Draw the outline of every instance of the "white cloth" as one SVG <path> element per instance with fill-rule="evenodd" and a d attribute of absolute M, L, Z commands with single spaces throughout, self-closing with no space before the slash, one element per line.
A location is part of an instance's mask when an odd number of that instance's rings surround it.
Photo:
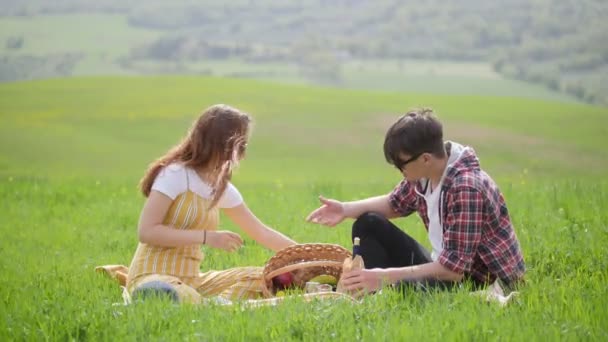
<path fill-rule="evenodd" d="M 435 191 L 431 191 L 431 186 L 429 185 L 425 194 L 424 197 L 427 204 L 427 215 L 429 219 L 429 229 L 428 234 L 432 249 L 431 254 L 431 258 L 435 262 L 443 249 L 443 232 L 439 217 L 439 199 L 440 191 L 443 179 L 436 187 Z"/>
<path fill-rule="evenodd" d="M 153 184 L 151 189 L 162 193 L 174 200 L 179 195 L 189 190 L 206 199 L 212 198 L 212 187 L 201 179 L 194 170 L 179 163 L 172 163 L 161 170 L 157 176 Z M 238 190 L 233 184 L 229 182 L 224 192 L 218 202 L 218 208 L 232 208 L 240 205 L 243 201 L 242 196 Z"/>
<path fill-rule="evenodd" d="M 432 249 L 431 254 L 432 261 L 436 261 L 443 249 L 443 229 L 440 217 L 439 216 L 439 207 L 441 204 L 441 188 L 448 168 L 458 160 L 466 148 L 467 147 L 451 141 L 451 149 L 447 164 L 439 183 L 433 190 L 431 186 L 430 181 L 425 193 L 422 194 L 427 204 L 427 214 L 429 221 L 429 227 L 428 234 Z"/>

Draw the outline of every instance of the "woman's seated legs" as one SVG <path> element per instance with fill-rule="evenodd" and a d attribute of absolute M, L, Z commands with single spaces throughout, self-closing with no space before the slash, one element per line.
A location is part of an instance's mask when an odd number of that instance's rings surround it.
<path fill-rule="evenodd" d="M 146 298 L 167 296 L 172 300 L 177 302 L 184 303 L 199 304 L 201 301 L 201 295 L 192 287 L 188 285 L 178 278 L 171 275 L 149 274 L 129 282 L 129 291 L 133 300 L 141 299 L 145 300 Z"/>

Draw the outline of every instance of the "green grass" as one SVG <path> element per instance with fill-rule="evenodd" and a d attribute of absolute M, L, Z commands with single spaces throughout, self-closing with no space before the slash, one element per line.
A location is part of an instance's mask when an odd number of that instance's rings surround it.
<path fill-rule="evenodd" d="M 184 77 L 111 78 L 101 77 L 0 84 L 0 208 L 2 241 L 0 245 L 0 340 L 317 340 L 321 339 L 344 340 L 599 340 L 608 333 L 608 258 L 604 250 L 608 242 L 607 183 L 602 177 L 607 170 L 606 127 L 608 111 L 604 108 L 513 98 L 351 91 L 229 79 Z M 115 263 L 128 264 L 136 246 L 136 226 L 143 200 L 135 187 L 146 166 L 179 139 L 200 110 L 216 102 L 226 102 L 251 112 L 256 122 L 247 158 L 233 178 L 248 204 L 263 221 L 302 242 L 331 242 L 349 246 L 349 222 L 332 229 L 305 224 L 304 217 L 317 206 L 317 194 L 347 200 L 388 192 L 399 180 L 399 175 L 383 161 L 381 145 L 384 131 L 395 117 L 412 106 L 433 105 L 445 123 L 446 137 L 474 145 L 485 169 L 496 178 L 505 195 L 528 267 L 527 286 L 522 289 L 520 301 L 506 308 L 486 304 L 464 292 L 431 294 L 411 293 L 404 298 L 392 293 L 368 298 L 360 305 L 322 302 L 307 304 L 294 299 L 276 308 L 204 307 L 175 306 L 165 302 L 151 302 L 129 306 L 112 305 L 122 300 L 117 285 L 93 272 L 95 265 Z M 203 270 L 262 264 L 273 254 L 247 238 L 243 249 L 234 254 L 208 249 Z M 421 222 L 417 217 L 396 220 L 397 224 L 428 246 Z M 223 218 L 221 226 L 245 234 Z"/>
<path fill-rule="evenodd" d="M 0 173 L 9 176 L 25 172 L 65 177 L 86 172 L 103 178 L 118 175 L 137 178 L 141 172 L 141 168 L 179 139 L 199 111 L 214 103 L 229 103 L 249 111 L 256 121 L 249 159 L 243 165 L 244 179 L 271 178 L 301 180 L 339 178 L 353 180 L 375 177 L 394 180 L 398 175 L 385 166 L 382 154 L 383 133 L 396 117 L 412 106 L 433 106 L 445 122 L 445 137 L 471 144 L 480 152 L 484 166 L 497 175 L 528 171 L 537 176 L 573 174 L 583 167 L 591 174 L 602 175 L 607 165 L 608 153 L 599 142 L 605 141 L 608 119 L 605 108 L 502 97 L 458 96 L 400 93 L 385 93 L 283 85 L 254 81 L 214 78 L 174 77 L 119 78 L 103 77 L 0 84 Z M 333 163 L 337 150 L 340 155 L 341 163 Z M 317 168 L 324 164 L 333 165 L 332 170 Z M 246 171 L 250 169 L 265 169 L 262 174 Z M 308 162 L 313 150 L 315 163 Z"/>

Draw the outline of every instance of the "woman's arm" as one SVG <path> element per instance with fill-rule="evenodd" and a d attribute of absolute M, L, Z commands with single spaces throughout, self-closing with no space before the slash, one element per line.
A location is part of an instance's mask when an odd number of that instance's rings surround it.
<path fill-rule="evenodd" d="M 145 203 L 141 213 L 138 228 L 139 241 L 147 244 L 164 247 L 175 247 L 198 244 L 202 244 L 205 238 L 205 234 L 203 231 L 189 230 L 179 230 L 162 224 L 172 202 L 171 198 L 160 192 L 156 191 L 151 191 L 149 196 Z"/>
<path fill-rule="evenodd" d="M 258 219 L 245 204 L 243 201 L 242 203 L 232 208 L 224 208 L 223 211 L 230 219 L 232 221 L 247 233 L 254 240 L 267 248 L 277 251 L 291 245 L 296 244 L 297 243 L 283 234 L 267 226 Z"/>
<path fill-rule="evenodd" d="M 172 227 L 162 224 L 165 217 L 172 202 L 171 198 L 158 191 L 151 191 L 142 211 L 140 219 L 138 232 L 140 242 L 156 246 L 165 247 L 178 247 L 188 245 L 197 245 L 204 244 L 229 251 L 236 251 L 242 244 L 242 239 L 238 234 L 228 231 L 184 230 L 176 229 Z"/>

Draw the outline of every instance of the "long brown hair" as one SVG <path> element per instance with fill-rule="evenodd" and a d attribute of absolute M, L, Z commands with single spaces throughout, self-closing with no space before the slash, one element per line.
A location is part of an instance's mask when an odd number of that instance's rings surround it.
<path fill-rule="evenodd" d="M 193 124 L 187 135 L 180 143 L 173 147 L 163 156 L 151 163 L 140 183 L 140 187 L 144 196 L 148 197 L 155 179 L 163 167 L 175 162 L 182 163 L 198 172 L 203 173 L 213 189 L 211 207 L 215 205 L 225 190 L 233 170 L 244 155 L 249 131 L 250 119 L 249 115 L 235 108 L 221 104 L 208 107 Z"/>

